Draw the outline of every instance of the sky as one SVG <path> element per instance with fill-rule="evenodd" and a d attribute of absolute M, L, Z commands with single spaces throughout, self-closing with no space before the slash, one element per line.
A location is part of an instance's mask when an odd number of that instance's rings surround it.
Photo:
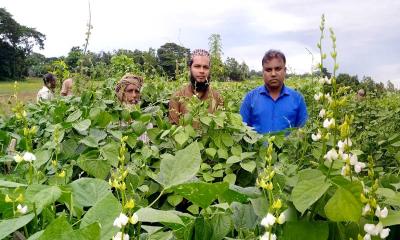
<path fill-rule="evenodd" d="M 72 46 L 82 46 L 85 40 L 86 25 L 89 17 L 88 1 L 90 1 L 93 27 L 88 48 L 92 52 L 109 51 L 121 48 L 147 50 L 151 47 L 156 49 L 167 42 L 174 42 L 191 49 L 201 48 L 208 49 L 208 39 L 211 34 L 220 34 L 222 39 L 223 58 L 233 57 L 240 62 L 245 61 L 250 69 L 261 70 L 261 60 L 265 52 L 270 49 L 278 49 L 285 53 L 289 72 L 300 73 L 310 72 L 313 65 L 318 63 L 320 55 L 316 44 L 319 40 L 321 15 L 325 13 L 326 23 L 325 37 L 322 44 L 324 52 L 329 56 L 333 48 L 328 29 L 332 28 L 336 36 L 339 68 L 337 73 L 347 73 L 358 76 L 360 80 L 365 76 L 371 76 L 375 81 L 385 83 L 389 80 L 400 88 L 400 6 L 399 0 L 260 0 L 204 0 L 200 1 L 188 0 L 88 0 L 0 0 L 0 7 L 5 7 L 19 23 L 36 29 L 46 35 L 45 50 L 34 50 L 48 57 L 66 56 Z M 332 59 L 328 57 L 324 64 L 332 73 Z"/>

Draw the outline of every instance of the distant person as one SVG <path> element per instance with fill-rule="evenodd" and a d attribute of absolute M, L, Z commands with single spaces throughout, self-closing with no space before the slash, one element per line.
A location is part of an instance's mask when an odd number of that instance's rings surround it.
<path fill-rule="evenodd" d="M 43 78 L 44 86 L 41 88 L 37 94 L 37 102 L 50 100 L 54 98 L 54 92 L 56 85 L 56 79 L 53 74 L 49 73 L 48 73 L 43 76 Z"/>
<path fill-rule="evenodd" d="M 67 78 L 69 79 L 64 80 L 62 85 L 61 92 L 61 96 L 70 96 L 72 95 L 73 79 L 71 78 Z"/>
<path fill-rule="evenodd" d="M 245 123 L 249 126 L 253 127 L 258 133 L 262 134 L 281 131 L 288 128 L 304 126 L 308 117 L 306 106 L 303 96 L 298 92 L 284 85 L 286 73 L 286 56 L 280 51 L 274 50 L 270 50 L 265 53 L 262 61 L 264 85 L 256 88 L 249 92 L 245 97 L 240 109 L 240 113 Z"/>
<path fill-rule="evenodd" d="M 188 112 L 186 103 L 188 99 L 195 95 L 202 101 L 208 101 L 208 112 L 212 113 L 215 112 L 218 107 L 223 105 L 223 100 L 219 93 L 211 88 L 210 83 L 210 57 L 209 53 L 205 50 L 201 49 L 197 49 L 192 52 L 191 57 L 189 61 L 190 75 L 190 83 L 181 89 L 174 93 L 170 100 L 169 105 L 169 118 L 170 122 L 174 124 L 178 124 L 180 119 L 184 114 Z"/>
<path fill-rule="evenodd" d="M 138 76 L 128 73 L 123 76 L 117 84 L 115 88 L 116 95 L 119 101 L 123 104 L 127 104 L 127 105 L 139 103 L 140 99 L 140 94 L 141 88 L 143 84 L 143 78 L 139 76 Z"/>
<path fill-rule="evenodd" d="M 357 92 L 357 97 L 356 95 L 357 99 L 358 100 L 363 100 L 365 98 L 366 94 L 365 90 L 363 89 L 359 89 Z"/>
<path fill-rule="evenodd" d="M 140 93 L 143 83 L 143 78 L 129 73 L 123 76 L 117 84 L 115 88 L 115 92 L 117 97 L 121 104 L 127 107 L 134 105 L 139 104 L 140 100 Z M 146 132 L 137 138 L 137 139 L 142 141 L 147 144 L 150 140 Z M 147 125 L 147 129 L 153 128 L 152 122 Z M 121 121 L 121 126 L 127 126 L 128 123 Z"/>

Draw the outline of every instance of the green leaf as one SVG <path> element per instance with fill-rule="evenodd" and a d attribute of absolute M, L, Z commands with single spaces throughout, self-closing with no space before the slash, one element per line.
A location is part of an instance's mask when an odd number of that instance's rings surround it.
<path fill-rule="evenodd" d="M 229 155 L 228 154 L 227 150 L 223 148 L 219 148 L 217 151 L 218 155 L 218 157 L 223 159 L 227 159 Z"/>
<path fill-rule="evenodd" d="M 51 151 L 47 150 L 41 150 L 36 152 L 35 151 L 35 155 L 37 160 L 33 162 L 35 168 L 39 168 L 50 160 L 51 155 Z"/>
<path fill-rule="evenodd" d="M 24 226 L 30 222 L 34 217 L 34 214 L 32 213 L 20 217 L 11 219 L 3 220 L 0 221 L 0 239 L 2 239 L 6 237 L 20 228 Z"/>
<path fill-rule="evenodd" d="M 392 197 L 386 199 L 385 202 L 386 204 L 394 206 L 400 207 L 400 193 L 396 193 L 396 195 Z"/>
<path fill-rule="evenodd" d="M 291 198 L 297 210 L 303 213 L 323 195 L 327 191 L 331 184 L 325 181 L 325 177 L 319 170 L 309 169 L 299 172 L 299 180 L 297 184 L 292 191 Z"/>
<path fill-rule="evenodd" d="M 214 200 L 218 198 L 218 195 L 226 191 L 229 187 L 228 183 L 215 183 L 195 182 L 193 183 L 188 183 L 176 186 L 173 190 L 180 195 L 189 200 L 193 203 L 203 208 L 206 208 L 211 205 Z"/>
<path fill-rule="evenodd" d="M 232 213 L 232 218 L 235 229 L 239 231 L 241 229 L 245 228 L 250 229 L 254 229 L 257 224 L 257 217 L 251 205 L 249 204 L 243 204 L 236 202 L 235 202 L 231 204 Z"/>
<path fill-rule="evenodd" d="M 42 185 L 35 184 L 28 186 L 28 187 L 25 193 L 25 198 L 31 202 L 36 204 L 36 208 L 37 208 L 39 213 L 45 207 L 55 202 L 61 195 L 61 191 L 59 187 L 58 186 L 54 186 Z"/>
<path fill-rule="evenodd" d="M 199 240 L 210 239 L 212 234 L 212 227 L 209 221 L 205 220 L 203 216 L 199 216 L 201 217 L 196 218 L 194 226 L 194 240 Z"/>
<path fill-rule="evenodd" d="M 116 217 L 118 217 L 121 212 L 122 208 L 120 202 L 114 197 L 112 193 L 108 193 L 91 208 L 89 210 L 84 216 L 80 225 L 80 228 L 83 228 L 91 224 L 96 222 L 100 223 L 101 227 L 101 239 L 106 240 L 111 239 L 113 235 L 115 235 L 120 229 L 113 227 L 113 223 Z"/>
<path fill-rule="evenodd" d="M 77 120 L 81 117 L 82 113 L 83 112 L 79 109 L 77 109 L 77 110 L 70 114 L 65 121 L 66 122 L 68 123 L 73 122 Z"/>
<path fill-rule="evenodd" d="M 40 237 L 39 240 L 47 240 L 60 239 L 64 239 L 66 233 L 70 232 L 74 231 L 73 230 L 71 226 L 67 221 L 65 215 L 61 215 L 61 216 L 49 224 Z"/>
<path fill-rule="evenodd" d="M 254 161 L 247 161 L 245 162 L 241 162 L 240 165 L 242 168 L 251 173 L 253 172 L 256 167 L 256 162 Z"/>
<path fill-rule="evenodd" d="M 118 166 L 119 148 L 119 144 L 115 142 L 111 142 L 107 144 L 100 148 L 100 153 L 103 157 L 105 159 L 113 166 L 116 167 Z"/>
<path fill-rule="evenodd" d="M 226 147 L 230 147 L 233 146 L 234 142 L 232 137 L 231 135 L 227 133 L 223 133 L 221 136 L 221 139 L 224 144 Z"/>
<path fill-rule="evenodd" d="M 237 156 L 233 155 L 234 156 L 230 156 L 227 160 L 226 163 L 229 164 L 231 164 L 236 163 L 242 161 L 240 160 L 242 159 Z"/>
<path fill-rule="evenodd" d="M 212 218 L 210 224 L 211 222 L 212 230 L 212 235 L 211 240 L 217 240 L 224 239 L 225 236 L 230 232 L 232 227 L 232 223 L 231 216 L 225 213 L 221 213 L 219 214 L 215 214 Z"/>
<path fill-rule="evenodd" d="M 256 152 L 243 152 L 243 154 L 242 152 L 240 156 L 241 160 L 243 160 L 249 158 L 251 158 L 255 156 Z"/>
<path fill-rule="evenodd" d="M 380 220 L 385 228 L 387 226 L 399 225 L 400 223 L 400 211 L 389 211 L 389 213 L 387 217 L 385 218 L 380 218 Z"/>
<path fill-rule="evenodd" d="M 65 240 L 73 239 L 80 240 L 96 240 L 100 238 L 100 226 L 98 223 L 94 223 L 84 228 L 74 231 L 71 226 L 67 221 L 65 215 L 62 215 L 48 226 L 43 233 L 39 238 L 41 240 L 54 240 L 52 239 Z"/>
<path fill-rule="evenodd" d="M 86 207 L 94 205 L 106 195 L 111 192 L 109 184 L 105 181 L 100 179 L 90 178 L 80 178 L 69 184 L 72 192 L 73 200 L 81 206 Z"/>
<path fill-rule="evenodd" d="M 101 128 L 103 128 L 107 127 L 108 124 L 112 121 L 112 117 L 108 112 L 102 111 L 99 115 L 94 121 L 94 124 Z"/>
<path fill-rule="evenodd" d="M 90 127 L 91 123 L 92 122 L 88 119 L 86 119 L 79 122 L 75 123 L 72 124 L 73 128 L 77 130 L 78 132 L 82 132 L 86 130 Z"/>
<path fill-rule="evenodd" d="M 215 148 L 207 148 L 205 151 L 207 155 L 211 158 L 215 158 L 213 157 L 215 156 L 217 151 L 216 150 Z"/>
<path fill-rule="evenodd" d="M 98 146 L 98 142 L 93 136 L 89 135 L 90 136 L 87 136 L 79 141 L 81 143 L 85 144 L 85 145 L 93 148 L 97 148 Z"/>
<path fill-rule="evenodd" d="M 362 204 L 358 194 L 358 198 L 351 192 L 345 189 L 340 187 L 335 193 L 329 200 L 325 206 L 324 210 L 327 216 L 330 220 L 339 222 L 340 221 L 350 221 L 357 222 L 361 216 L 362 208 Z M 340 211 L 337 210 L 340 209 Z"/>
<path fill-rule="evenodd" d="M 228 183 L 231 184 L 235 184 L 236 180 L 236 175 L 232 173 L 233 174 L 228 174 L 224 177 L 223 181 Z"/>
<path fill-rule="evenodd" d="M 156 181 L 163 185 L 165 189 L 181 184 L 193 178 L 199 170 L 201 162 L 201 157 L 199 148 L 197 142 L 193 142 L 193 143 L 186 147 L 185 149 L 177 151 L 175 156 L 167 155 L 161 160 L 160 171 L 156 178 Z M 176 170 L 179 165 L 179 171 Z"/>
<path fill-rule="evenodd" d="M 180 203 L 182 202 L 183 198 L 182 196 L 176 195 L 169 195 L 167 199 L 167 202 L 173 206 L 175 207 L 176 206 Z"/>
<path fill-rule="evenodd" d="M 396 147 L 400 147 L 400 141 L 394 143 L 392 143 L 391 146 Z"/>
<path fill-rule="evenodd" d="M 185 143 L 186 143 L 189 138 L 188 134 L 185 133 L 185 132 L 181 132 L 177 134 L 174 137 L 175 141 L 181 146 Z"/>
<path fill-rule="evenodd" d="M 184 225 L 184 224 L 178 215 L 175 214 L 174 211 L 166 211 L 158 210 L 150 208 L 141 208 L 135 213 L 139 216 L 139 221 L 143 222 L 160 223 L 164 223 L 162 222 L 168 223 L 172 223 Z"/>
<path fill-rule="evenodd" d="M 268 208 L 269 206 L 268 201 L 265 196 L 261 196 L 261 197 L 254 199 L 250 199 L 251 202 L 255 213 L 258 217 L 262 218 L 266 216 L 268 212 Z"/>
<path fill-rule="evenodd" d="M 314 240 L 327 240 L 329 235 L 329 227 L 327 222 L 307 222 L 303 221 L 305 222 L 287 222 L 284 226 L 283 237 L 284 235 L 283 240 L 297 240 L 301 239 Z"/>
<path fill-rule="evenodd" d="M 236 156 L 240 157 L 242 153 L 242 147 L 239 145 L 235 145 L 237 146 L 233 146 L 231 149 L 231 153 Z"/>
<path fill-rule="evenodd" d="M 99 153 L 96 149 L 92 151 L 88 152 L 80 156 L 79 157 L 77 161 L 78 165 L 81 169 L 85 171 L 89 174 L 96 177 L 96 178 L 105 179 L 105 178 L 109 173 L 110 169 L 110 165 L 106 160 L 100 159 L 99 158 Z"/>
<path fill-rule="evenodd" d="M 24 184 L 13 182 L 2 180 L 0 180 L 0 187 L 13 188 L 21 187 L 25 187 L 28 185 Z"/>

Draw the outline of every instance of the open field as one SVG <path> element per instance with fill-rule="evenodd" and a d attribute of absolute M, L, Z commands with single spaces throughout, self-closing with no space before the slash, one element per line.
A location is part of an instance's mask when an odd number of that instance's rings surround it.
<path fill-rule="evenodd" d="M 43 83 L 40 78 L 28 78 L 24 80 L 17 81 L 17 98 L 24 102 L 32 101 L 36 101 L 36 95 L 37 91 L 41 88 Z M 14 94 L 14 89 L 15 83 L 7 81 L 8 82 L 0 82 L 0 114 L 5 113 L 10 113 L 13 101 L 12 97 Z"/>

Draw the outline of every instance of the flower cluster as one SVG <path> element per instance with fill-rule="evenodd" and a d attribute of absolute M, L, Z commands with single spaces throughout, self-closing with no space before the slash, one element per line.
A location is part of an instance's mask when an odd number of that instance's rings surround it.
<path fill-rule="evenodd" d="M 28 162 L 32 162 L 36 160 L 36 156 L 32 153 L 30 152 L 26 152 L 22 155 L 17 154 L 13 157 L 15 161 L 15 162 L 20 163 L 24 161 Z"/>

